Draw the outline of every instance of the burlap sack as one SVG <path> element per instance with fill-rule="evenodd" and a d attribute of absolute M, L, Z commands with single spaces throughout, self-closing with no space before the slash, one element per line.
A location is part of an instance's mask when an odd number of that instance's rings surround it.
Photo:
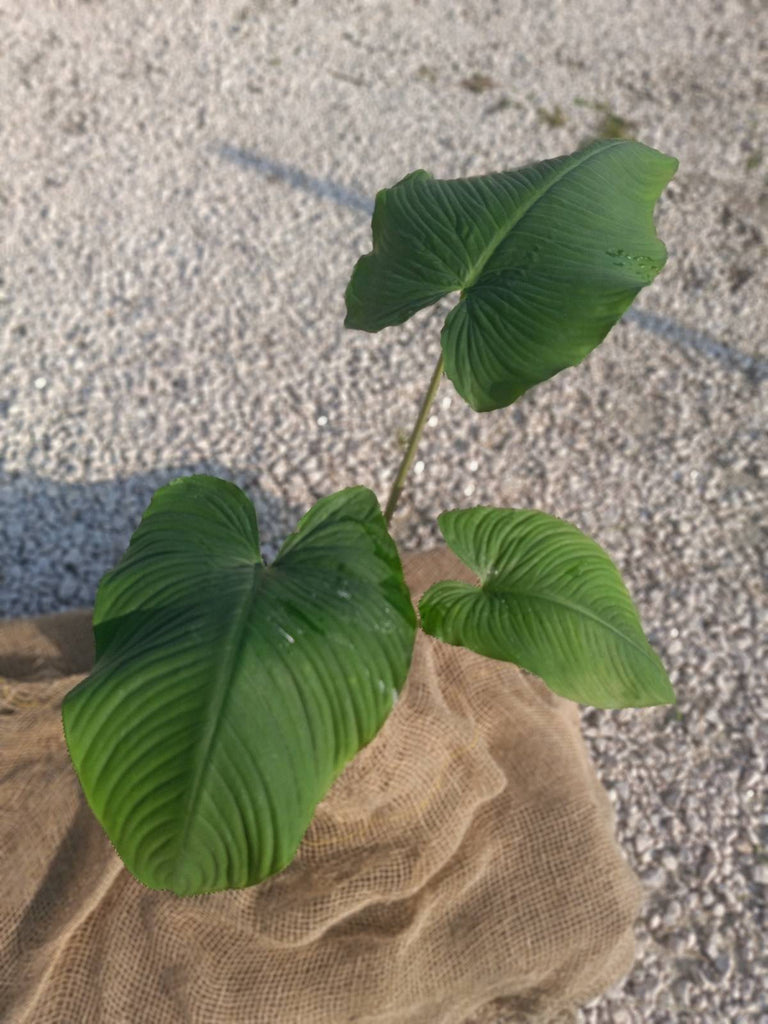
<path fill-rule="evenodd" d="M 640 891 L 614 840 L 610 807 L 581 741 L 576 706 L 556 698 L 538 680 L 508 664 L 494 662 L 419 634 L 406 690 L 377 738 L 352 761 L 320 806 L 295 860 L 284 872 L 251 889 L 186 898 L 148 890 L 127 872 L 85 802 L 66 752 L 59 712 L 63 696 L 87 672 L 93 655 L 87 611 L 0 624 L 0 1017 L 15 1024 L 162 1024 L 194 1022 L 273 1024 L 454 1024 L 471 1018 L 485 1022 L 548 1019 L 598 994 L 628 969 L 633 957 L 632 925 L 639 905 Z M 406 557 L 406 573 L 415 599 L 437 578 L 473 578 L 448 551 Z"/>

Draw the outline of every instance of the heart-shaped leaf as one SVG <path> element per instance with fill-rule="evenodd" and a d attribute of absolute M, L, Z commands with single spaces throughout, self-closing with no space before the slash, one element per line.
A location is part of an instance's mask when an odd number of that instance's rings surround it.
<path fill-rule="evenodd" d="M 127 867 L 144 885 L 185 895 L 251 886 L 290 863 L 317 806 L 349 759 L 378 733 L 407 677 L 415 633 L 415 616 L 397 552 L 372 491 L 358 486 L 322 499 L 304 517 L 271 566 L 264 565 L 260 552 L 256 515 L 250 501 L 235 485 L 212 477 L 196 476 L 178 480 L 156 493 L 120 564 L 101 581 L 94 614 L 96 661 L 93 673 L 64 698 L 63 723 L 69 752 L 89 803 Z"/>
<path fill-rule="evenodd" d="M 537 511 L 481 507 L 443 513 L 437 521 L 449 546 L 480 578 L 480 588 L 464 583 L 445 581 L 431 586 L 418 605 L 424 631 L 451 644 L 459 645 L 498 660 L 511 661 L 541 677 L 554 692 L 581 703 L 610 708 L 674 703 L 675 696 L 663 666 L 646 639 L 637 613 L 615 565 L 599 545 L 569 523 Z"/>
<path fill-rule="evenodd" d="M 400 322 L 449 293 L 461 290 L 461 299 L 446 318 L 441 336 L 446 372 L 461 396 L 478 412 L 508 406 L 532 386 L 577 363 L 601 342 L 643 287 L 651 282 L 666 262 L 666 249 L 655 233 L 652 214 L 655 202 L 677 168 L 677 161 L 632 140 L 599 141 L 572 154 L 516 170 L 457 180 L 436 180 L 423 170 L 411 173 L 393 187 L 378 192 L 372 222 L 373 251 L 358 260 L 346 292 L 346 326 L 372 332 Z"/>

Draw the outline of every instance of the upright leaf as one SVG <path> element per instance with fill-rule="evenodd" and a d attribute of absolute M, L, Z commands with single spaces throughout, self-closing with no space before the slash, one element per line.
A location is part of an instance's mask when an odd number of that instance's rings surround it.
<path fill-rule="evenodd" d="M 461 299 L 446 318 L 441 337 L 446 372 L 460 394 L 478 412 L 507 406 L 532 386 L 577 363 L 602 341 L 644 285 L 651 283 L 666 261 L 666 249 L 656 235 L 652 218 L 654 204 L 677 168 L 677 161 L 632 140 L 600 141 L 575 153 L 515 170 L 458 180 L 436 180 L 421 169 L 377 194 L 372 223 L 373 251 L 358 260 L 346 292 L 346 326 L 373 332 L 401 322 L 452 291 L 461 291 Z"/>
<path fill-rule="evenodd" d="M 662 664 L 645 637 L 637 612 L 614 564 L 598 544 L 569 523 L 537 511 L 481 507 L 443 513 L 437 520 L 449 546 L 480 578 L 480 587 L 446 581 L 433 585 L 422 598 L 419 608 L 423 630 L 451 644 L 462 646 L 492 658 L 513 662 L 541 677 L 554 692 L 573 700 L 599 707 L 644 706 L 675 702 L 674 694 Z"/>
<path fill-rule="evenodd" d="M 101 581 L 95 608 L 96 663 L 92 674 L 65 697 L 62 719 L 69 751 L 89 803 L 127 867 L 144 885 L 185 895 L 252 885 L 289 864 L 318 804 L 349 759 L 378 733 L 405 681 L 415 634 L 415 617 L 397 553 L 373 492 L 360 486 L 321 499 L 302 520 L 270 567 L 260 555 L 256 515 L 249 499 L 234 485 L 212 477 L 196 476 L 176 481 L 156 493 L 121 563 Z"/>

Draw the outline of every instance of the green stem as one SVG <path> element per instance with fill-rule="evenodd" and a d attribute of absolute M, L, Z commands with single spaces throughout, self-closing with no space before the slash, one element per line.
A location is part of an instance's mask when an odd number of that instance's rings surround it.
<path fill-rule="evenodd" d="M 423 401 L 406 450 L 391 489 L 384 514 L 387 525 L 389 525 L 403 489 L 406 478 L 415 456 L 420 438 L 432 404 L 437 392 L 444 366 L 444 359 L 442 351 Z"/>

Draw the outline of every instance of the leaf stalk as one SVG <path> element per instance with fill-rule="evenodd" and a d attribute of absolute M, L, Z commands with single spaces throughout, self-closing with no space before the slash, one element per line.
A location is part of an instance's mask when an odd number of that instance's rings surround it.
<path fill-rule="evenodd" d="M 444 358 L 442 350 L 431 379 L 408 443 L 406 450 L 389 494 L 384 515 L 388 526 L 403 490 L 406 478 L 413 462 L 424 426 L 438 389 L 444 366 Z"/>

